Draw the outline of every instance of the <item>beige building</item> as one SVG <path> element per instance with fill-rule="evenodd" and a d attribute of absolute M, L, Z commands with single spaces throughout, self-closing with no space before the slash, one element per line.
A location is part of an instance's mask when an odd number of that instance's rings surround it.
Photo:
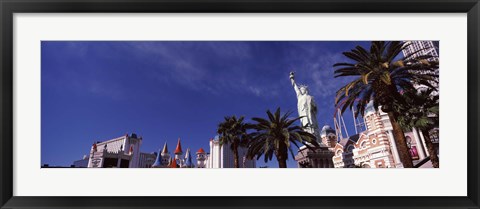
<path fill-rule="evenodd" d="M 299 168 L 333 168 L 334 164 L 332 158 L 334 155 L 334 149 L 337 143 L 337 136 L 335 131 L 329 125 L 325 125 L 320 132 L 320 137 L 321 139 L 319 143 L 321 147 L 313 149 L 309 149 L 305 146 L 300 147 L 299 151 L 295 157 Z"/>
<path fill-rule="evenodd" d="M 222 145 L 220 144 L 218 136 L 214 137 L 216 138 L 210 140 L 209 144 L 210 148 L 210 152 L 205 155 L 197 155 L 197 157 L 201 157 L 202 161 L 198 163 L 206 168 L 234 168 L 234 155 L 229 143 L 224 144 Z M 243 147 L 238 147 L 239 168 L 256 168 L 256 160 L 252 159 L 248 159 L 246 156 L 247 154 L 247 148 Z"/>
<path fill-rule="evenodd" d="M 140 158 L 141 156 L 140 151 L 140 147 L 142 142 L 142 138 L 137 136 L 136 134 L 126 135 L 116 138 L 102 142 L 97 142 L 92 145 L 90 152 L 88 164 L 88 168 L 114 168 L 112 167 L 121 168 L 136 168 L 140 167 Z"/>
<path fill-rule="evenodd" d="M 380 110 L 376 111 L 374 108 L 372 103 L 368 103 L 364 116 L 366 131 L 360 133 L 341 140 L 336 145 L 334 149 L 335 154 L 333 158 L 334 167 L 337 168 L 361 167 L 370 168 L 394 168 L 403 167 L 397 150 L 392 131 L 393 130 L 387 114 Z M 411 132 L 405 133 L 405 135 L 410 154 L 414 163 L 415 164 L 426 158 L 427 156 L 423 138 L 415 129 Z"/>

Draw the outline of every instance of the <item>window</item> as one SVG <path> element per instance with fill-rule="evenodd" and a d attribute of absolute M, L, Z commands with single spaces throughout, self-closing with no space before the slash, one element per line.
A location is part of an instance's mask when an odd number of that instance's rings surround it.
<path fill-rule="evenodd" d="M 342 154 L 342 150 L 338 150 L 336 153 L 336 155 L 341 155 Z"/>
<path fill-rule="evenodd" d="M 347 148 L 347 151 L 351 153 L 353 151 L 354 147 L 353 145 L 349 145 Z"/>
<path fill-rule="evenodd" d="M 410 136 L 406 136 L 405 139 L 406 137 L 406 142 L 408 147 L 410 147 L 412 143 L 412 140 Z"/>
<path fill-rule="evenodd" d="M 432 142 L 434 143 L 438 143 L 439 142 L 439 138 L 438 133 L 439 135 L 438 129 L 435 129 L 431 131 L 430 130 L 429 135 L 430 137 Z"/>
<path fill-rule="evenodd" d="M 365 141 L 361 143 L 361 148 L 366 148 L 366 141 Z"/>

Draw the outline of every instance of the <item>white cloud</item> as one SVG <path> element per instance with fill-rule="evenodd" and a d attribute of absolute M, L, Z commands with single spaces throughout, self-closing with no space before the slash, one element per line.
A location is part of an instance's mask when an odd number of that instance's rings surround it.
<path fill-rule="evenodd" d="M 261 96 L 262 92 L 260 89 L 261 88 L 250 86 L 249 88 L 250 92 L 257 96 Z"/>
<path fill-rule="evenodd" d="M 256 75 L 252 75 L 252 69 L 246 69 L 241 61 L 250 62 L 257 57 L 252 57 L 251 44 L 243 42 L 228 42 L 228 47 L 225 46 L 225 42 L 197 42 L 184 44 L 184 42 L 130 42 L 126 46 L 132 48 L 135 57 L 140 60 L 144 57 L 150 57 L 153 55 L 159 59 L 151 60 L 152 65 L 158 67 L 149 69 L 148 74 L 162 83 L 180 85 L 189 89 L 201 92 L 207 92 L 217 95 L 221 93 L 245 93 L 260 97 L 270 97 L 278 95 L 278 84 L 262 83 L 255 79 Z M 213 69 L 210 67 L 216 65 L 208 62 L 216 59 L 221 60 L 222 65 Z M 208 52 L 210 57 L 204 58 L 202 52 Z M 190 53 L 193 49 L 197 53 Z M 229 63 L 230 59 L 233 63 Z"/>

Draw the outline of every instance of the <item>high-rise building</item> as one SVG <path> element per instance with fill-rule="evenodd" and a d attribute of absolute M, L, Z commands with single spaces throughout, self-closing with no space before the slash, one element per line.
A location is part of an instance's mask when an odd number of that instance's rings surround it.
<path fill-rule="evenodd" d="M 216 138 L 210 140 L 210 152 L 207 156 L 207 163 L 206 168 L 234 168 L 234 156 L 233 152 L 230 147 L 230 144 L 227 143 L 222 145 L 220 144 L 218 136 L 214 137 Z M 241 147 L 238 148 L 239 168 L 256 168 L 256 160 L 254 159 L 251 160 L 246 157 L 247 153 L 247 148 Z"/>
<path fill-rule="evenodd" d="M 428 55 L 433 56 L 427 60 L 438 60 L 439 54 L 439 42 L 437 41 L 408 41 L 404 43 L 408 45 L 407 46 L 402 52 L 405 57 L 411 55 L 413 59 L 414 58 L 419 58 L 417 57 Z"/>
<path fill-rule="evenodd" d="M 406 41 L 405 44 L 406 46 L 404 50 L 403 48 L 403 56 L 406 57 L 410 56 L 412 58 L 420 58 L 423 56 L 430 56 L 426 60 L 430 62 L 438 62 L 439 60 L 439 42 L 437 41 Z M 438 95 L 439 93 L 439 84 L 438 86 L 439 81 L 437 78 L 435 82 L 431 82 L 429 83 L 437 89 L 431 94 L 434 95 Z M 422 90 L 427 89 L 427 86 L 426 86 L 422 84 L 417 84 L 418 83 L 414 84 L 415 89 Z M 439 74 L 439 68 L 438 68 L 434 70 L 437 75 Z"/>

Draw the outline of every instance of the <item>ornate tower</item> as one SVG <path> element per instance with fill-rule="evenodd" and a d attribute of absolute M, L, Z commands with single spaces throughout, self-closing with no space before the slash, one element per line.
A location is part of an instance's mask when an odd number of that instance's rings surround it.
<path fill-rule="evenodd" d="M 202 149 L 204 148 L 200 148 L 196 153 L 197 159 L 197 168 L 205 168 L 206 166 L 206 154 L 204 150 Z"/>
<path fill-rule="evenodd" d="M 100 163 L 101 163 L 101 159 L 95 158 L 95 153 L 97 153 L 97 144 L 94 142 L 92 145 L 91 152 L 90 150 L 90 155 L 88 165 L 87 167 L 97 167 L 101 166 Z"/>
<path fill-rule="evenodd" d="M 125 137 L 125 145 L 123 150 L 126 152 L 126 148 L 128 147 L 128 153 L 133 156 L 132 157 L 129 163 L 129 167 L 132 168 L 137 168 L 139 167 L 140 155 L 140 147 L 142 143 L 142 137 L 137 136 L 135 133 L 131 133 L 133 134 L 127 134 L 123 137 Z"/>
<path fill-rule="evenodd" d="M 193 163 L 190 152 L 190 147 L 189 149 L 188 147 L 186 152 L 184 165 L 181 167 L 188 168 L 193 168 L 196 166 Z"/>
<path fill-rule="evenodd" d="M 321 141 L 321 143 L 325 145 L 330 148 L 336 147 L 335 146 L 337 142 L 337 136 L 335 130 L 333 130 L 330 126 L 326 125 L 322 128 L 322 129 L 320 133 Z"/>
<path fill-rule="evenodd" d="M 159 149 L 159 152 L 157 154 L 156 159 L 153 165 L 152 164 L 152 168 L 163 168 L 164 166 L 163 167 L 164 163 L 163 165 L 162 155 Z"/>
<path fill-rule="evenodd" d="M 178 166 L 175 159 L 173 157 L 169 165 L 169 168 L 178 168 Z"/>
<path fill-rule="evenodd" d="M 362 144 L 367 148 L 370 156 L 369 161 L 364 162 L 362 163 L 367 164 L 371 167 L 400 167 L 400 160 L 392 132 L 391 130 L 386 129 L 381 114 L 381 110 L 377 111 L 372 100 L 367 105 L 364 112 L 364 118 L 366 126 L 367 131 L 366 140 L 363 140 L 360 144 L 360 149 L 364 148 Z M 362 162 L 360 158 L 354 156 L 355 163 Z"/>
<path fill-rule="evenodd" d="M 364 112 L 364 117 L 367 131 L 372 132 L 383 132 L 384 130 L 384 125 L 382 121 L 382 119 L 380 115 L 375 109 L 373 103 L 373 101 L 370 101 L 367 105 Z"/>
<path fill-rule="evenodd" d="M 168 165 L 170 163 L 170 159 L 171 157 L 168 151 L 168 149 L 167 142 L 165 142 L 164 146 L 161 153 L 162 163 L 164 165 Z"/>
<path fill-rule="evenodd" d="M 182 167 L 184 162 L 183 163 L 184 159 L 182 157 L 183 153 L 181 145 L 180 139 L 179 137 L 177 144 L 177 146 L 174 153 L 175 155 L 175 161 L 177 161 L 177 164 L 181 167 Z"/>

